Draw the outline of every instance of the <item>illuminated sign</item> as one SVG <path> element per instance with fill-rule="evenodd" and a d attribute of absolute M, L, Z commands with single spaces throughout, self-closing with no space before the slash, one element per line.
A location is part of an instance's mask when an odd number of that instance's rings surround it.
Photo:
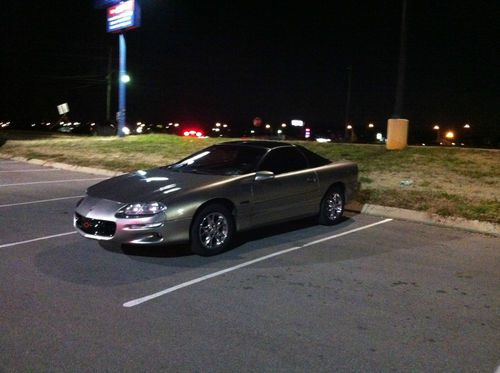
<path fill-rule="evenodd" d="M 129 0 L 120 3 L 107 9 L 107 32 L 116 32 L 125 30 L 137 27 L 140 25 L 140 9 L 138 5 L 135 0 Z"/>
<path fill-rule="evenodd" d="M 63 103 L 63 104 L 57 106 L 58 112 L 61 115 L 63 115 L 69 112 L 69 107 L 67 103 Z"/>

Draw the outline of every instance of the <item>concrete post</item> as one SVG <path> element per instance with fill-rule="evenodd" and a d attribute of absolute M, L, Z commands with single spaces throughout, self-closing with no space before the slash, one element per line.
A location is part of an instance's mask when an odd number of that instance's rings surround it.
<path fill-rule="evenodd" d="M 409 122 L 407 119 L 396 118 L 392 118 L 388 120 L 387 131 L 387 139 L 386 148 L 389 150 L 401 150 L 407 147 L 408 132 Z"/>

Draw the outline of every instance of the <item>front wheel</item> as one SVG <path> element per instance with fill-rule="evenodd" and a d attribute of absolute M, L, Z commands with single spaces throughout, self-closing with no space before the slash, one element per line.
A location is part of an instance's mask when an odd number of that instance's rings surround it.
<path fill-rule="evenodd" d="M 319 223 L 323 225 L 333 225 L 338 223 L 341 219 L 343 214 L 345 202 L 345 198 L 344 193 L 341 187 L 337 186 L 332 186 L 327 192 L 323 198 L 321 204 L 319 219 Z"/>
<path fill-rule="evenodd" d="M 191 248 L 192 252 L 202 256 L 210 256 L 218 254 L 228 249 L 231 244 L 235 229 L 234 219 L 229 209 L 223 205 L 217 204 L 211 204 L 202 208 L 196 215 L 193 221 L 190 233 L 191 243 Z"/>

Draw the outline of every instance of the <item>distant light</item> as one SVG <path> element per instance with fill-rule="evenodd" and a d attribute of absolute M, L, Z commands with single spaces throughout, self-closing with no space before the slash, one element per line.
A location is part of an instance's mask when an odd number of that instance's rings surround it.
<path fill-rule="evenodd" d="M 179 123 L 175 123 L 174 126 L 175 127 L 179 127 Z"/>
<path fill-rule="evenodd" d="M 169 125 L 167 126 L 172 126 L 174 124 L 171 122 L 167 124 Z"/>
<path fill-rule="evenodd" d="M 91 123 L 90 126 L 93 127 L 97 124 L 94 123 Z"/>
<path fill-rule="evenodd" d="M 346 128 L 350 130 L 351 128 L 352 130 L 352 125 L 347 125 L 347 127 Z"/>
<path fill-rule="evenodd" d="M 272 127 L 268 124 L 266 124 L 265 127 L 267 129 L 271 128 Z"/>
<path fill-rule="evenodd" d="M 305 136 L 304 136 L 306 139 L 311 137 L 311 132 L 310 128 L 306 128 L 305 131 Z"/>
<path fill-rule="evenodd" d="M 277 132 L 277 134 L 282 134 L 283 131 L 280 129 L 278 129 Z"/>
<path fill-rule="evenodd" d="M 433 129 L 435 130 L 439 130 L 441 128 L 437 125 L 434 125 Z"/>
<path fill-rule="evenodd" d="M 464 143 L 460 143 L 461 147 L 462 146 L 466 145 Z"/>
<path fill-rule="evenodd" d="M 281 127 L 286 128 L 287 127 L 286 123 L 282 123 L 281 126 Z"/>
<path fill-rule="evenodd" d="M 143 132 L 143 128 L 144 127 L 140 126 L 136 129 L 136 132 L 140 134 L 141 133 Z"/>
<path fill-rule="evenodd" d="M 457 144 L 453 142 L 452 141 L 452 146 L 455 146 Z"/>
<path fill-rule="evenodd" d="M 218 122 L 214 125 L 216 125 L 216 127 L 220 127 L 221 125 L 222 124 Z"/>
<path fill-rule="evenodd" d="M 218 132 L 220 131 L 220 128 L 214 128 L 213 131 Z"/>
<path fill-rule="evenodd" d="M 420 144 L 423 146 L 426 146 L 426 144 L 424 143 Z"/>
<path fill-rule="evenodd" d="M 304 121 L 296 119 L 292 120 L 291 121 L 291 125 L 297 127 L 303 127 L 304 125 Z"/>
<path fill-rule="evenodd" d="M 383 137 L 382 133 L 377 133 L 376 135 L 376 139 L 379 141 L 383 141 Z"/>
<path fill-rule="evenodd" d="M 374 124 L 373 123 L 369 123 L 368 126 L 370 128 L 374 128 Z"/>
<path fill-rule="evenodd" d="M 229 126 L 227 124 L 223 124 L 223 127 L 226 128 Z"/>
<path fill-rule="evenodd" d="M 199 137 L 201 137 L 203 134 L 202 133 L 198 131 L 197 133 L 196 131 L 196 136 Z"/>
<path fill-rule="evenodd" d="M 320 143 L 326 143 L 331 142 L 331 139 L 327 138 L 316 138 L 316 141 Z"/>
<path fill-rule="evenodd" d="M 250 133 L 253 134 L 255 133 L 255 130 L 251 130 Z"/>
<path fill-rule="evenodd" d="M 190 132 L 188 131 L 184 131 L 183 135 L 185 136 L 189 136 L 190 134 Z"/>
<path fill-rule="evenodd" d="M 470 124 L 466 124 L 462 127 L 468 129 L 470 128 Z"/>
<path fill-rule="evenodd" d="M 30 125 L 32 126 L 30 127 L 35 127 L 37 125 L 34 123 Z"/>
<path fill-rule="evenodd" d="M 190 130 L 189 133 L 191 135 L 195 135 L 196 133 L 196 131 L 192 130 Z"/>
<path fill-rule="evenodd" d="M 453 139 L 455 136 L 453 132 L 454 131 L 448 131 L 447 133 L 446 131 L 445 137 L 449 139 Z"/>
<path fill-rule="evenodd" d="M 121 82 L 125 83 L 129 83 L 130 81 L 130 76 L 127 74 L 122 74 L 120 78 Z"/>
<path fill-rule="evenodd" d="M 125 126 L 122 130 L 123 134 L 128 135 L 129 135 L 131 131 L 130 130 L 129 128 Z"/>

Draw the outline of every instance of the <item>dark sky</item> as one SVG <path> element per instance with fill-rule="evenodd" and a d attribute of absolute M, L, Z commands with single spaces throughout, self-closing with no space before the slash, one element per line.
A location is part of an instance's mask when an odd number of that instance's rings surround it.
<path fill-rule="evenodd" d="M 128 51 L 128 69 L 132 79 L 128 92 L 128 115 L 131 120 L 200 122 L 210 124 L 217 120 L 246 125 L 257 115 L 275 124 L 299 117 L 312 125 L 343 127 L 347 86 L 347 67 L 352 66 L 351 122 L 360 126 L 372 121 L 382 126 L 393 111 L 398 59 L 401 1 L 270 1 L 142 0 L 142 27 L 126 32 Z M 12 1 L 2 5 L 1 119 L 36 120 L 52 120 L 57 116 L 56 105 L 68 101 L 74 119 L 99 119 L 105 116 L 105 77 L 109 50 L 113 47 L 113 69 L 117 67 L 117 35 L 106 34 L 105 11 L 94 8 L 92 1 L 52 1 Z M 408 11 L 408 59 L 404 114 L 411 121 L 413 130 L 428 128 L 433 123 L 456 125 L 468 122 L 486 132 L 497 131 L 500 125 L 499 74 L 500 6 L 498 1 L 410 1 Z M 116 94 L 113 90 L 113 112 L 116 111 Z"/>

